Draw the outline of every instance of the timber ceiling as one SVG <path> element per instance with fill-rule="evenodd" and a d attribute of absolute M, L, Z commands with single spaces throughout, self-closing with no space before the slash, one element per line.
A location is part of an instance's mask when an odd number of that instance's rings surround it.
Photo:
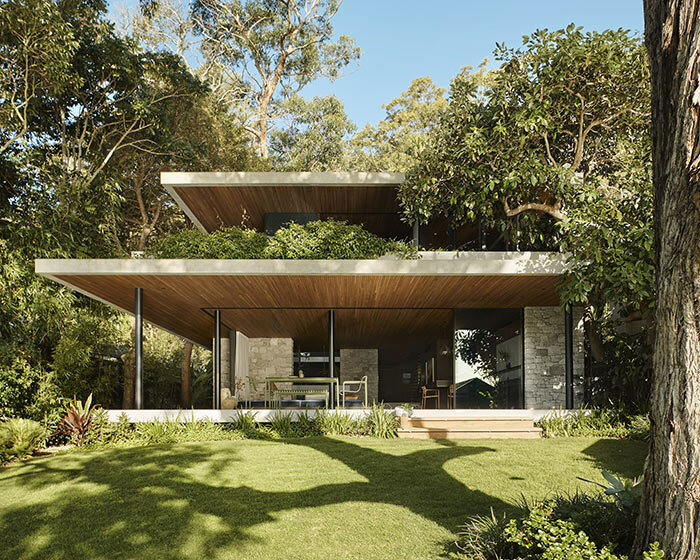
<path fill-rule="evenodd" d="M 244 276 L 232 275 L 142 275 L 130 274 L 88 275 L 72 274 L 53 277 L 93 297 L 130 311 L 134 304 L 134 288 L 143 287 L 144 318 L 161 327 L 208 347 L 213 333 L 212 318 L 205 310 L 216 308 L 239 308 L 223 310 L 224 323 L 250 336 L 294 336 L 311 341 L 326 331 L 326 310 L 336 308 L 336 331 L 339 341 L 366 340 L 402 333 L 407 337 L 435 327 L 444 320 L 443 311 L 463 307 L 471 308 L 545 306 L 559 305 L 555 275 L 460 276 L 456 275 L 430 276 L 397 275 L 393 276 L 356 275 L 352 276 L 328 275 L 319 276 L 269 275 Z"/>
<path fill-rule="evenodd" d="M 396 187 L 392 185 L 358 186 L 337 186 L 296 185 L 292 186 L 229 186 L 173 187 L 176 193 L 208 232 L 212 231 L 222 226 L 239 226 L 245 214 L 247 225 L 261 232 L 264 228 L 264 213 L 269 212 L 317 212 L 323 214 L 354 214 L 399 213 L 399 207 L 396 197 Z M 340 216 L 336 219 L 344 219 Z"/>

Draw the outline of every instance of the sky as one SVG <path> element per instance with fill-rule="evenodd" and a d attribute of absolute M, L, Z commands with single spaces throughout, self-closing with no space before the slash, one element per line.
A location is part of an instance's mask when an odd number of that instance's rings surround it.
<path fill-rule="evenodd" d="M 406 91 L 413 79 L 428 75 L 441 87 L 448 89 L 450 81 L 464 65 L 477 66 L 483 59 L 491 56 L 497 42 L 516 48 L 522 44 L 522 36 L 544 27 L 551 30 L 563 28 L 572 22 L 586 30 L 627 29 L 641 34 L 643 30 L 643 0 L 345 0 L 333 20 L 336 34 L 344 34 L 354 38 L 363 52 L 359 64 L 332 83 L 325 79 L 318 80 L 305 88 L 302 93 L 307 98 L 317 95 L 335 95 L 343 102 L 349 118 L 361 128 L 367 123 L 375 123 L 385 116 L 382 106 Z M 136 0 L 125 0 L 130 4 Z"/>
<path fill-rule="evenodd" d="M 335 33 L 353 36 L 363 53 L 356 70 L 331 83 L 327 80 L 318 80 L 304 89 L 304 96 L 335 94 L 344 104 L 348 116 L 361 128 L 366 122 L 375 123 L 385 116 L 382 106 L 406 91 L 413 78 L 429 75 L 440 87 L 449 88 L 450 80 L 466 65 L 476 66 L 486 57 L 490 58 L 497 42 L 516 47 L 522 45 L 522 36 L 544 27 L 551 30 L 563 28 L 572 22 L 586 30 L 625 29 L 643 33 L 643 0 L 376 0 L 345 0 L 334 20 Z"/>

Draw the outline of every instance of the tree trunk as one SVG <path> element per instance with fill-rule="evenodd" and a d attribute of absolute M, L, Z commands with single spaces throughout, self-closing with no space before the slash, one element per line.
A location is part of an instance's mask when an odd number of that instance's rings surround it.
<path fill-rule="evenodd" d="M 639 553 L 649 542 L 658 541 L 670 560 L 695 560 L 700 558 L 700 175 L 699 103 L 700 0 L 645 0 L 645 36 L 651 66 L 652 94 L 652 135 L 655 200 L 656 286 L 654 369 L 650 408 L 651 438 L 645 470 L 645 479 L 634 552 Z"/>
<path fill-rule="evenodd" d="M 595 362 L 600 363 L 605 363 L 606 359 L 606 355 L 600 331 L 600 321 L 595 317 L 593 312 L 590 307 L 586 309 L 585 323 L 591 354 Z"/>
<path fill-rule="evenodd" d="M 124 379 L 122 405 L 122 409 L 128 410 L 134 408 L 134 401 L 135 389 L 134 385 L 135 375 L 135 326 L 132 319 L 131 338 L 131 347 L 126 353 L 121 356 L 122 361 L 124 365 Z"/>
<path fill-rule="evenodd" d="M 193 346 L 193 342 L 185 341 L 183 348 L 183 359 L 181 369 L 181 378 L 180 401 L 182 409 L 191 408 L 192 404 L 191 373 L 191 361 Z"/>
<path fill-rule="evenodd" d="M 268 137 L 268 122 L 266 114 L 261 114 L 259 122 L 259 134 L 260 132 L 259 140 L 260 156 L 264 159 L 268 159 L 267 135 Z M 265 112 L 268 110 L 265 108 Z"/>

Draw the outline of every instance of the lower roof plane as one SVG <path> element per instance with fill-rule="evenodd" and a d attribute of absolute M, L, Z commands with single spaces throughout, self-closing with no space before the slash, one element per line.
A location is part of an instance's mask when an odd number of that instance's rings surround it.
<path fill-rule="evenodd" d="M 213 331 L 212 310 L 221 308 L 224 326 L 252 337 L 288 337 L 309 341 L 323 331 L 318 319 L 330 308 L 338 311 L 336 326 L 340 343 L 352 333 L 366 341 L 389 336 L 393 332 L 410 334 L 444 319 L 452 308 L 503 308 L 559 305 L 558 280 L 566 271 L 565 256 L 548 253 L 445 252 L 421 254 L 421 258 L 413 260 L 386 258 L 370 260 L 206 260 L 152 259 L 38 259 L 35 264 L 36 272 L 97 300 L 129 313 L 133 313 L 135 288 L 143 288 L 143 319 L 205 347 L 210 347 Z"/>

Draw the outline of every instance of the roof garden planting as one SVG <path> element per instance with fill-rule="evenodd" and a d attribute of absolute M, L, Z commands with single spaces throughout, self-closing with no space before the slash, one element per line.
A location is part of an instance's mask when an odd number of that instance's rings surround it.
<path fill-rule="evenodd" d="M 385 239 L 366 231 L 363 227 L 342 221 L 326 220 L 310 222 L 304 225 L 291 223 L 280 228 L 274 235 L 270 236 L 246 227 L 225 227 L 208 234 L 197 230 L 188 230 L 176 233 L 160 240 L 147 252 L 148 256 L 165 259 L 372 259 L 390 255 L 405 259 L 418 258 L 417 248 L 411 243 L 390 239 Z"/>

